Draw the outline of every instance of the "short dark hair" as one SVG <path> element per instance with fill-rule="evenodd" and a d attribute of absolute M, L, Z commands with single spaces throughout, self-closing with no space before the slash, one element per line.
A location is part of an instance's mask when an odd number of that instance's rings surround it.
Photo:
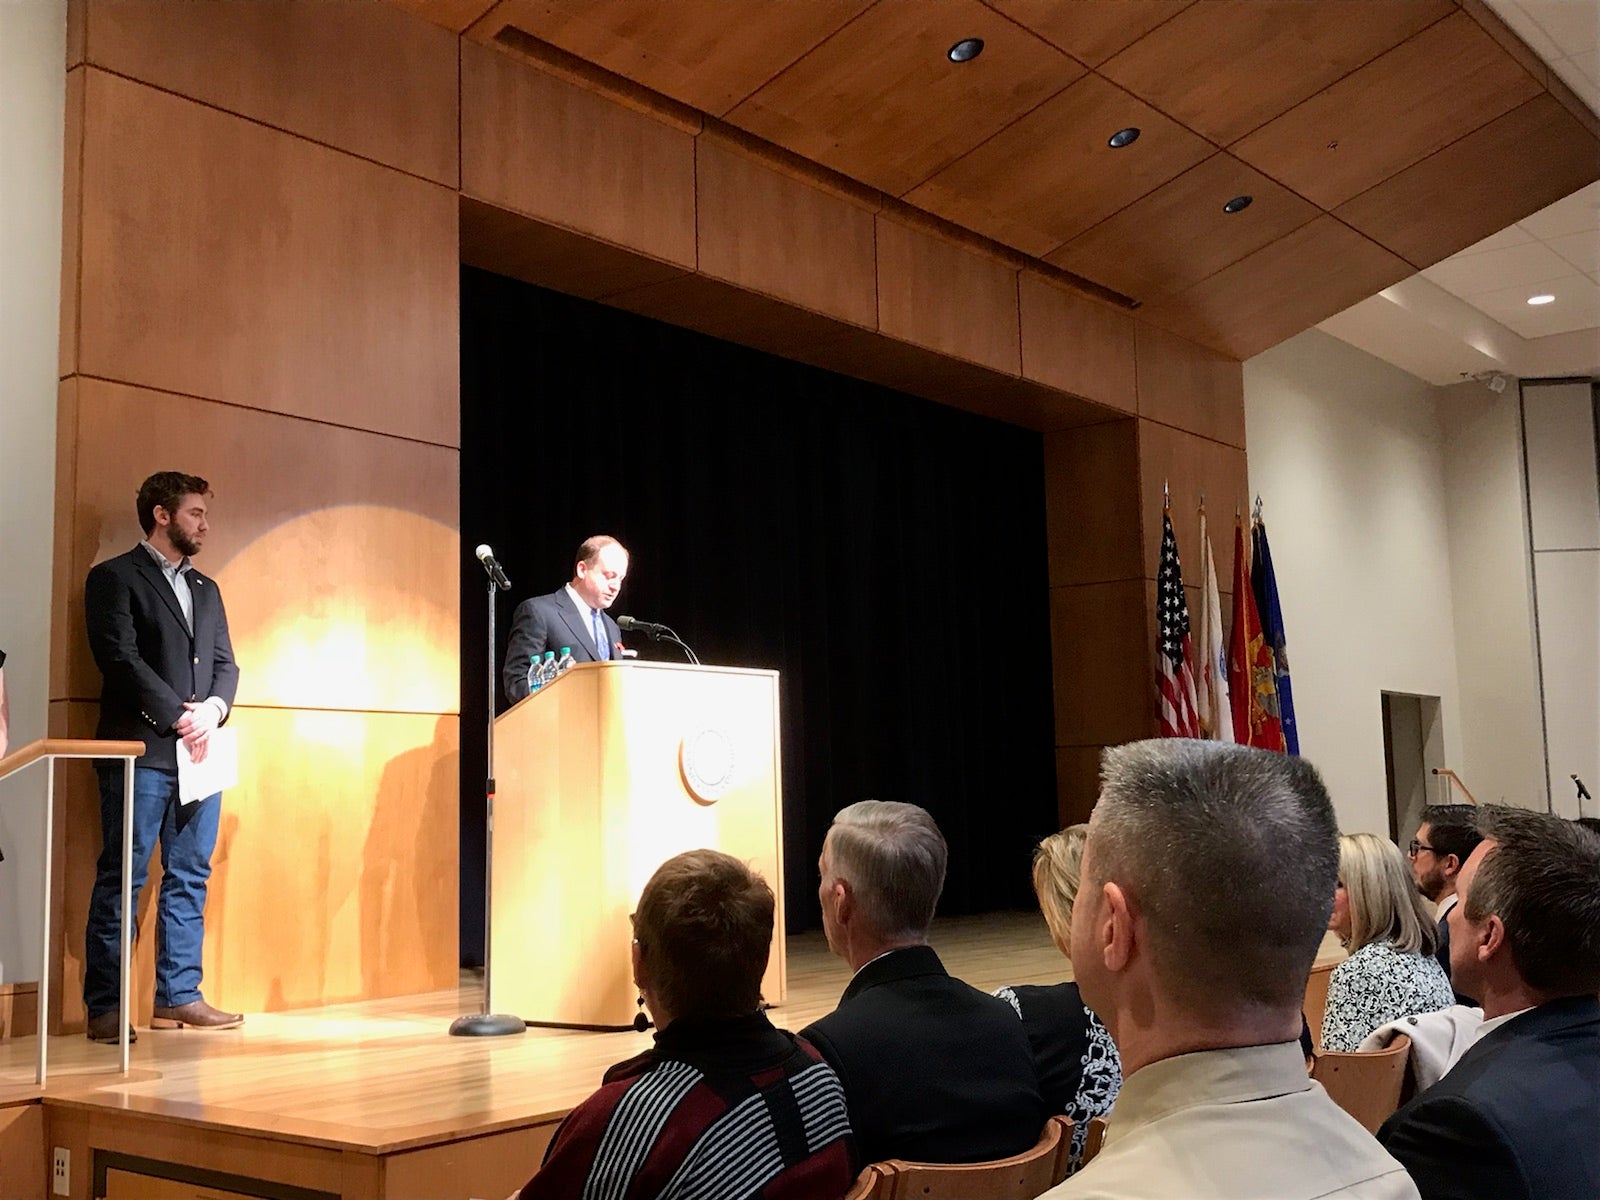
<path fill-rule="evenodd" d="M 594 535 L 585 539 L 580 545 L 576 552 L 574 559 L 574 569 L 579 565 L 592 565 L 602 550 L 609 545 L 621 545 L 617 538 L 607 535 Z"/>
<path fill-rule="evenodd" d="M 1338 827 L 1331 801 L 1315 768 L 1302 758 L 1236 745 L 1192 739 L 1163 739 L 1114 747 L 1103 750 L 1101 793 L 1090 820 L 1085 892 L 1113 880 L 1127 887 L 1146 917 L 1155 972 L 1167 988 L 1195 1011 L 1213 1018 L 1253 1008 L 1298 1010 L 1331 911 L 1340 863 Z"/>
<path fill-rule="evenodd" d="M 1535 990 L 1553 996 L 1595 995 L 1600 989 L 1600 841 L 1568 820 L 1545 813 L 1499 806 L 1485 806 L 1481 818 L 1484 836 L 1495 843 L 1480 862 L 1464 902 L 1464 916 L 1475 923 L 1496 914 L 1502 921 L 1512 959 L 1524 981 Z"/>
<path fill-rule="evenodd" d="M 1479 810 L 1475 805 L 1465 804 L 1429 805 L 1423 812 L 1420 823 L 1429 826 L 1429 842 L 1438 858 L 1454 854 L 1462 865 L 1483 838 L 1479 826 Z"/>
<path fill-rule="evenodd" d="M 140 486 L 136 503 L 138 518 L 143 532 L 148 536 L 155 528 L 154 508 L 160 506 L 171 514 L 176 511 L 183 497 L 188 494 L 209 495 L 210 487 L 208 481 L 196 475 L 173 471 L 162 471 L 149 476 Z"/>
<path fill-rule="evenodd" d="M 715 850 L 701 849 L 679 854 L 661 865 L 644 886 L 635 917 L 635 936 L 655 990 L 673 1018 L 740 1016 L 757 1011 L 761 1001 L 760 984 L 769 959 L 774 924 L 775 896 L 762 877 L 741 861 Z"/>
<path fill-rule="evenodd" d="M 1600 818 L 1590 817 L 1579 817 L 1574 819 L 1574 824 L 1581 828 L 1600 837 Z"/>

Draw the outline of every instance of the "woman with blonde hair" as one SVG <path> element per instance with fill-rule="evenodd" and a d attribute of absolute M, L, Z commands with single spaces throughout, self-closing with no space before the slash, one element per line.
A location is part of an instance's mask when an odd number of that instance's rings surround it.
<path fill-rule="evenodd" d="M 1387 839 L 1363 833 L 1340 838 L 1340 869 L 1329 926 L 1351 955 L 1330 974 L 1321 1040 L 1324 1050 L 1353 1051 L 1377 1027 L 1408 1016 L 1441 1010 L 1455 1003 L 1449 981 L 1435 957 L 1438 930 L 1399 848 Z"/>
<path fill-rule="evenodd" d="M 1073 1121 L 1072 1168 L 1079 1166 L 1090 1119 L 1108 1112 L 1121 1087 L 1121 1062 L 1112 1038 L 1096 1016 L 1084 1005 L 1076 983 L 1065 982 L 1053 985 L 1021 985 L 999 988 L 995 994 L 1010 1004 L 1024 1024 L 1039 1075 L 1041 1090 L 1051 1111 L 1068 1115 Z M 1088 825 L 1079 823 L 1043 840 L 1035 853 L 1032 871 L 1035 893 L 1056 947 L 1070 960 L 1070 931 L 1073 905 L 1080 885 L 1082 854 Z"/>

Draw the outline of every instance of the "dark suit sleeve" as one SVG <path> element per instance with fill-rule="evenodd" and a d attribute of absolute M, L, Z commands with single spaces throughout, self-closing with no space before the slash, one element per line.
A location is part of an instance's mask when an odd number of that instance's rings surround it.
<path fill-rule="evenodd" d="M 1430 1099 L 1426 1094 L 1401 1109 L 1382 1126 L 1377 1137 L 1387 1151 L 1403 1165 L 1425 1200 L 1534 1200 L 1529 1183 L 1500 1130 L 1471 1104 L 1457 1096 Z"/>
<path fill-rule="evenodd" d="M 141 657 L 133 618 L 129 583 L 111 565 L 103 564 L 90 570 L 85 587 L 85 608 L 88 637 L 93 656 L 106 682 L 107 691 L 126 698 L 157 731 L 166 734 L 184 713 L 183 701 L 170 685 Z"/>
<path fill-rule="evenodd" d="M 502 683 L 509 703 L 514 704 L 530 695 L 527 678 L 533 658 L 544 653 L 548 639 L 544 611 L 534 598 L 519 605 L 515 612 L 502 673 Z"/>
<path fill-rule="evenodd" d="M 213 588 L 213 592 L 217 597 L 217 627 L 213 649 L 212 685 L 208 694 L 218 697 L 226 704 L 228 711 L 223 718 L 223 724 L 231 716 L 239 678 L 239 670 L 234 655 L 225 610 L 219 591 Z"/>

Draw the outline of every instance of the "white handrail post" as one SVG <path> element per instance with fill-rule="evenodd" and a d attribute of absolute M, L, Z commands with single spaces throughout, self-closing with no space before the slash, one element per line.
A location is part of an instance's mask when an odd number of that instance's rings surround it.
<path fill-rule="evenodd" d="M 47 784 L 43 824 L 43 851 L 42 855 L 43 895 L 41 922 L 40 972 L 37 994 L 37 1026 L 36 1083 L 42 1087 L 46 1080 L 50 969 L 52 957 L 50 941 L 51 917 L 54 784 L 56 760 L 51 755 L 46 765 Z"/>
<path fill-rule="evenodd" d="M 120 975 L 119 1032 L 121 1071 L 124 1076 L 130 1071 L 131 977 L 132 930 L 131 895 L 135 757 L 124 755 L 123 835 L 121 887 L 122 895 L 120 937 Z"/>

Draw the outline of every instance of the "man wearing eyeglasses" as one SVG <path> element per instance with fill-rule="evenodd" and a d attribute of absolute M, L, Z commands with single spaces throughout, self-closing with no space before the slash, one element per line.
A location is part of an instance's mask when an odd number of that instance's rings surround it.
<path fill-rule="evenodd" d="M 1449 978 L 1450 972 L 1448 914 L 1458 901 L 1457 878 L 1467 859 L 1482 839 L 1477 824 L 1478 811 L 1473 805 L 1430 805 L 1425 809 L 1417 834 L 1409 844 L 1408 855 L 1417 886 L 1424 896 L 1436 905 L 1440 939 L 1436 956 Z M 1455 990 L 1457 1004 L 1476 1005 L 1477 1001 Z"/>

